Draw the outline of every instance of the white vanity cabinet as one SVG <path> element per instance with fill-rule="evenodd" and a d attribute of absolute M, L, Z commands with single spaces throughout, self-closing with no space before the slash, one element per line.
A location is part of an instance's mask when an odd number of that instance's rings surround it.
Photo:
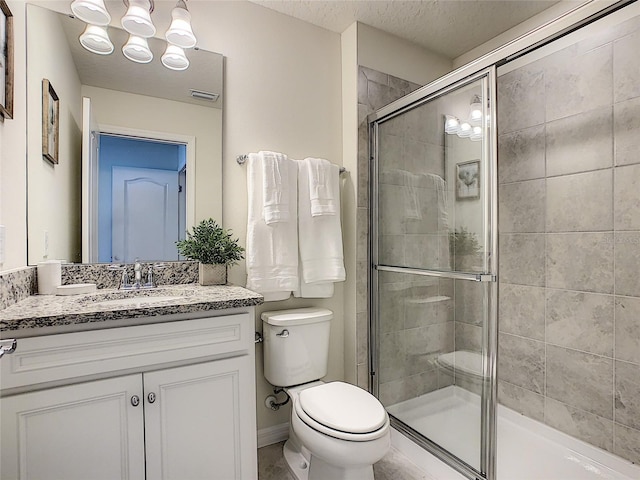
<path fill-rule="evenodd" d="M 254 316 L 251 308 L 238 313 L 182 321 L 19 339 L 17 351 L 3 358 L 0 367 L 3 395 L 0 399 L 1 445 L 0 479 L 89 480 L 143 479 L 152 480 L 257 479 L 255 405 Z"/>

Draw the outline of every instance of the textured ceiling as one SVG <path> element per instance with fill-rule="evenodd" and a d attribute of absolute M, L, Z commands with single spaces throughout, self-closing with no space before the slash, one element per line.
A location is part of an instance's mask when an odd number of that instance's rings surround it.
<path fill-rule="evenodd" d="M 338 33 L 342 33 L 348 26 L 357 21 L 390 33 L 450 58 L 455 58 L 557 3 L 557 0 L 357 0 L 251 0 L 252 2 Z"/>

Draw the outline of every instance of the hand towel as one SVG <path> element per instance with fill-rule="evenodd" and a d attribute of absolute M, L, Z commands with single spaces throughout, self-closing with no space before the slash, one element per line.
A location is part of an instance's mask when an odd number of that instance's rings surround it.
<path fill-rule="evenodd" d="M 332 165 L 328 160 L 317 158 L 307 158 L 303 161 L 308 164 L 308 178 L 311 212 L 312 217 L 327 215 L 336 215 L 338 211 L 336 204 L 336 193 L 333 188 L 332 176 L 331 175 Z"/>
<path fill-rule="evenodd" d="M 309 169 L 312 162 L 305 160 L 298 162 L 298 224 L 300 256 L 302 275 L 300 281 L 309 284 L 315 284 L 344 281 L 346 277 L 343 254 L 342 234 L 340 220 L 340 215 L 327 215 L 313 216 L 311 206 L 310 185 L 309 181 L 310 177 Z M 334 196 L 334 200 L 337 211 L 339 212 L 339 166 L 330 164 L 328 179 Z"/>
<path fill-rule="evenodd" d="M 263 200 L 263 217 L 266 224 L 269 225 L 279 222 L 286 222 L 290 220 L 289 201 L 290 192 L 289 183 L 289 171 L 290 162 L 285 155 L 280 153 L 267 151 L 261 151 L 258 155 L 260 156 L 263 176 L 263 184 L 262 188 Z M 295 199 L 295 189 L 293 193 Z M 295 215 L 293 219 L 295 222 Z"/>
<path fill-rule="evenodd" d="M 246 251 L 247 288 L 262 294 L 266 301 L 282 300 L 288 298 L 293 290 L 297 289 L 299 284 L 298 267 L 297 204 L 297 163 L 287 159 L 283 164 L 287 168 L 289 196 L 288 208 L 291 220 L 267 225 L 263 217 L 263 179 L 262 156 L 258 154 L 250 154 L 247 163 L 248 217 Z"/>

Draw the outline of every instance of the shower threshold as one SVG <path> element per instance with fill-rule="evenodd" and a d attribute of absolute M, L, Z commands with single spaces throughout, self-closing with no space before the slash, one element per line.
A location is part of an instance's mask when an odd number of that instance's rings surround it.
<path fill-rule="evenodd" d="M 524 416 L 506 407 L 498 405 L 498 429 L 497 480 L 640 480 L 640 467 L 608 452 L 563 433 L 553 428 Z M 460 387 L 450 386 L 388 407 L 389 413 L 418 432 L 455 454 L 470 465 L 478 465 L 480 453 L 480 397 Z M 411 442 L 404 436 L 394 431 L 392 438 L 394 446 L 427 472 L 440 480 L 459 479 L 463 477 Z"/>

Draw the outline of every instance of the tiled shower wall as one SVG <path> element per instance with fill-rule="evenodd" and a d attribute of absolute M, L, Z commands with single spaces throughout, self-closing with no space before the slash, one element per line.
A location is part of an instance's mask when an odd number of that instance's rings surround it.
<path fill-rule="evenodd" d="M 636 19 L 530 63 L 498 77 L 500 284 L 499 401 L 524 414 L 634 462 L 640 461 L 640 224 L 640 22 Z"/>
<path fill-rule="evenodd" d="M 369 156 L 367 115 L 417 89 L 421 86 L 384 73 L 361 66 L 358 73 L 358 131 L 359 137 L 358 141 L 357 226 L 357 244 L 356 248 L 357 266 L 357 325 L 356 323 L 358 385 L 368 390 L 368 273 L 369 263 L 368 259 L 369 223 Z"/>

